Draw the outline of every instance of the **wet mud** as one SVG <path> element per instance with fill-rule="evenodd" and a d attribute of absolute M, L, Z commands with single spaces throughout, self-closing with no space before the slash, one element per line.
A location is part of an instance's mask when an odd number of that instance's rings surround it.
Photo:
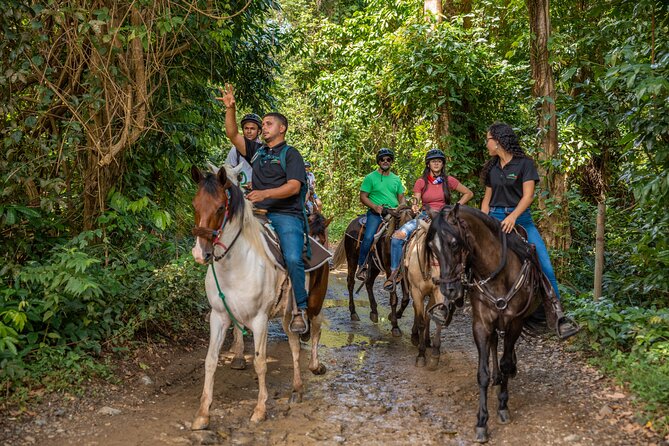
<path fill-rule="evenodd" d="M 230 444 L 235 445 L 405 445 L 412 444 L 473 445 L 478 396 L 476 380 L 477 356 L 471 333 L 471 318 L 467 308 L 458 310 L 449 328 L 442 332 L 441 362 L 435 372 L 414 366 L 417 352 L 410 339 L 413 312 L 409 306 L 400 322 L 402 337 L 392 337 L 387 296 L 381 289 L 382 278 L 378 278 L 379 323 L 371 323 L 365 290 L 355 297 L 360 322 L 350 322 L 344 272 L 332 272 L 326 301 L 320 355 L 328 371 L 319 377 L 308 371 L 309 345 L 303 344 L 301 363 L 305 389 L 303 403 L 289 404 L 292 370 L 287 339 L 278 320 L 271 321 L 268 348 L 268 420 L 256 424 L 249 421 L 257 399 L 257 382 L 251 361 L 252 339 L 245 339 L 247 370 L 230 370 L 231 354 L 224 350 L 216 374 L 210 426 L 207 431 L 190 431 L 190 422 L 198 406 L 203 383 L 206 340 L 147 369 L 143 376 L 127 376 L 123 383 L 108 390 L 101 401 L 69 408 L 55 415 L 52 409 L 22 425 L 4 426 L 5 444 L 92 445 Z M 519 372 L 510 383 L 511 424 L 499 425 L 495 418 L 497 401 L 493 390 L 489 390 L 490 445 L 608 445 L 661 444 L 662 440 L 635 423 L 628 395 L 617 389 L 583 361 L 578 352 L 570 352 L 568 345 L 549 337 L 529 341 L 521 340 L 517 348 Z"/>

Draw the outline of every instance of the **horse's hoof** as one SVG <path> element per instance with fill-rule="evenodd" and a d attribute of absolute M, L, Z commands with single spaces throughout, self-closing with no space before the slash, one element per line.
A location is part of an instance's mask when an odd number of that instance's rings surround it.
<path fill-rule="evenodd" d="M 245 370 L 247 365 L 245 359 L 242 357 L 238 358 L 233 358 L 230 365 L 230 368 L 236 370 Z"/>
<path fill-rule="evenodd" d="M 372 312 L 370 314 L 370 318 L 372 322 L 377 323 L 378 323 L 378 313 Z"/>
<path fill-rule="evenodd" d="M 438 356 L 430 356 L 427 362 L 427 368 L 429 371 L 433 371 L 437 370 L 440 361 L 440 357 Z"/>
<path fill-rule="evenodd" d="M 266 413 L 257 409 L 255 409 L 253 413 L 251 418 L 251 422 L 257 423 L 263 421 L 266 417 Z"/>
<path fill-rule="evenodd" d="M 503 409 L 505 410 L 498 410 L 498 422 L 501 424 L 507 424 L 511 421 L 510 416 L 509 410 L 507 409 Z"/>
<path fill-rule="evenodd" d="M 290 402 L 291 404 L 296 403 L 301 403 L 302 401 L 302 394 L 303 393 L 294 391 L 291 393 Z"/>
<path fill-rule="evenodd" d="M 475 442 L 480 443 L 485 443 L 489 441 L 487 427 L 476 427 L 476 435 Z"/>
<path fill-rule="evenodd" d="M 416 358 L 415 365 L 417 367 L 425 367 L 426 363 L 426 358 L 424 357 L 419 356 Z"/>
<path fill-rule="evenodd" d="M 414 346 L 418 346 L 419 342 L 419 336 L 416 334 L 412 334 L 411 337 L 411 341 L 413 345 Z"/>
<path fill-rule="evenodd" d="M 320 363 L 318 367 L 316 369 L 312 370 L 311 370 L 314 375 L 322 375 L 326 373 L 326 368 L 324 364 Z"/>
<path fill-rule="evenodd" d="M 207 416 L 200 416 L 195 419 L 191 425 L 191 430 L 204 430 L 208 428 L 209 426 L 209 417 Z"/>
<path fill-rule="evenodd" d="M 391 331 L 392 335 L 392 336 L 396 337 L 400 337 L 403 335 L 398 327 L 393 327 Z"/>
<path fill-rule="evenodd" d="M 360 321 L 360 317 L 356 314 L 358 313 L 351 313 L 351 321 Z"/>

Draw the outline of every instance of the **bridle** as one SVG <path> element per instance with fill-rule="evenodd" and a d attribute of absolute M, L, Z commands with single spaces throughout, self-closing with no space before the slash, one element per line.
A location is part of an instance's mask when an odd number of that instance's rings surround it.
<path fill-rule="evenodd" d="M 528 279 L 531 262 L 527 258 L 523 263 L 523 265 L 514 283 L 505 296 L 501 297 L 495 296 L 490 290 L 488 283 L 494 280 L 506 266 L 508 256 L 507 235 L 500 227 L 498 238 L 501 239 L 502 247 L 502 254 L 498 265 L 495 270 L 485 277 L 481 279 L 477 279 L 477 275 L 470 263 L 466 265 L 472 251 L 467 242 L 466 232 L 467 230 L 467 223 L 459 217 L 454 216 L 455 225 L 451 225 L 456 228 L 458 234 L 463 241 L 464 246 L 460 248 L 460 261 L 459 266 L 454 269 L 455 273 L 453 277 L 444 281 L 440 279 L 440 282 L 448 284 L 460 281 L 464 287 L 469 289 L 473 288 L 477 289 L 480 293 L 494 308 L 500 312 L 506 310 L 511 299 L 513 298 Z M 526 307 L 520 314 L 526 311 L 532 300 L 528 298 L 528 303 Z M 444 219 L 446 224 L 450 224 L 445 217 Z"/>
<path fill-rule="evenodd" d="M 229 209 L 229 204 L 231 200 L 231 197 L 228 184 L 226 184 L 225 191 L 226 195 L 226 199 L 216 212 L 217 214 L 224 212 L 223 220 L 219 229 L 217 230 L 213 230 L 205 227 L 195 226 L 192 230 L 192 234 L 197 237 L 202 237 L 211 241 L 214 246 L 219 246 L 223 248 L 223 253 L 218 256 L 214 254 L 212 257 L 214 261 L 221 261 L 227 254 L 238 239 L 242 230 L 241 226 L 233 239 L 227 247 L 221 240 L 224 229 L 229 219 L 230 210 Z"/>

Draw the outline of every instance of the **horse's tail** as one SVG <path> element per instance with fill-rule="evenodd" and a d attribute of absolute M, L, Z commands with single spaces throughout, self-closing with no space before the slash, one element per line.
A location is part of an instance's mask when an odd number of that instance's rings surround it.
<path fill-rule="evenodd" d="M 341 240 L 336 249 L 333 256 L 333 264 L 334 268 L 338 268 L 339 266 L 343 265 L 347 258 L 345 244 L 346 242 L 345 237 Z"/>

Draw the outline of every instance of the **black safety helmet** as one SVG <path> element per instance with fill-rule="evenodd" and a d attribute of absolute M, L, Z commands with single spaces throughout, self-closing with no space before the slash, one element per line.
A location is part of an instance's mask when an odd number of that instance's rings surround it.
<path fill-rule="evenodd" d="M 377 164 L 383 157 L 389 156 L 393 162 L 394 160 L 394 155 L 393 151 L 387 148 L 383 148 L 378 151 L 378 152 L 376 156 L 376 160 Z"/>
<path fill-rule="evenodd" d="M 445 163 L 446 159 L 445 155 L 443 151 L 437 148 L 435 148 L 428 151 L 425 157 L 425 163 L 428 164 L 430 160 L 435 159 L 440 159 Z"/>
<path fill-rule="evenodd" d="M 312 166 L 310 162 L 308 161 L 306 161 L 304 162 L 305 168 L 311 168 Z"/>
<path fill-rule="evenodd" d="M 250 113 L 250 114 L 243 115 L 245 116 L 241 119 L 241 123 L 242 127 L 247 122 L 252 122 L 258 125 L 258 128 L 261 129 L 262 127 L 262 121 L 259 115 L 258 115 L 254 113 Z"/>

